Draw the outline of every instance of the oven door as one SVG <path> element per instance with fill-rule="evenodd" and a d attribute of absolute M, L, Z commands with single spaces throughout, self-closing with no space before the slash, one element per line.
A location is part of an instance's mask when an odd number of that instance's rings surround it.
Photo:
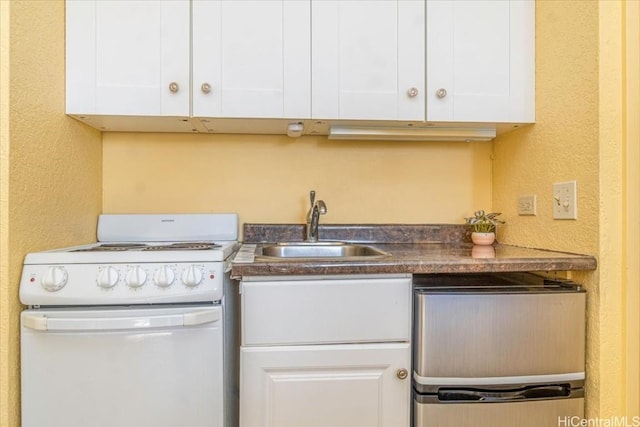
<path fill-rule="evenodd" d="M 223 351 L 222 310 L 219 305 L 190 305 L 158 308 L 45 309 L 25 310 L 21 317 L 22 427 L 114 427 L 173 427 L 181 425 L 196 427 L 223 426 Z"/>

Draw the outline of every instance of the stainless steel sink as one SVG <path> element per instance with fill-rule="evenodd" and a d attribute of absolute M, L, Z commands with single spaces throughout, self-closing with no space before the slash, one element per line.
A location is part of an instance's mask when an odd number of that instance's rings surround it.
<path fill-rule="evenodd" d="M 371 246 L 345 243 L 341 242 L 287 242 L 263 246 L 257 256 L 260 257 L 282 259 L 316 259 L 320 258 L 343 259 L 367 259 L 375 257 L 389 256 L 387 253 Z"/>

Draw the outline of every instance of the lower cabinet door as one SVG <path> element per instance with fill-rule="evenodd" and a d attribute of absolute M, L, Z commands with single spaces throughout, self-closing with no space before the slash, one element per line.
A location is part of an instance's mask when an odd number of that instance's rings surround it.
<path fill-rule="evenodd" d="M 245 347 L 241 348 L 240 427 L 398 427 L 409 425 L 410 400 L 410 343 L 394 343 L 390 344 L 368 344 L 262 347 Z"/>

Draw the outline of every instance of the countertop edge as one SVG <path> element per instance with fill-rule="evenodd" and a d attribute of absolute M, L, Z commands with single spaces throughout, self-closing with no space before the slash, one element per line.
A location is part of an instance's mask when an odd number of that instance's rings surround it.
<path fill-rule="evenodd" d="M 595 270 L 598 262 L 595 257 L 567 252 L 523 247 L 512 245 L 497 244 L 488 249 L 494 256 L 485 257 L 482 253 L 476 257 L 472 257 L 474 246 L 465 244 L 443 244 L 403 245 L 404 248 L 414 248 L 413 252 L 406 252 L 401 255 L 394 254 L 393 244 L 377 245 L 372 246 L 381 247 L 391 255 L 381 259 L 350 261 L 305 260 L 301 261 L 268 261 L 262 260 L 249 263 L 232 263 L 232 277 L 239 278 L 246 276 L 275 276 L 373 274 L 426 274 L 449 273 L 487 273 L 510 272 Z M 432 250 L 437 246 L 445 250 L 470 253 L 466 256 L 436 257 L 420 252 L 420 248 Z M 535 256 L 525 257 L 495 257 L 496 252 L 517 252 L 521 250 L 533 252 Z"/>

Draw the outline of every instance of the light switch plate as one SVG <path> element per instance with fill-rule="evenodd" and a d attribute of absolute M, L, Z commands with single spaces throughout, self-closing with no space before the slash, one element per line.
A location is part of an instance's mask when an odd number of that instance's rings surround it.
<path fill-rule="evenodd" d="M 569 181 L 567 182 L 553 183 L 553 199 L 552 203 L 553 207 L 553 219 L 577 219 L 577 186 L 576 181 Z"/>

